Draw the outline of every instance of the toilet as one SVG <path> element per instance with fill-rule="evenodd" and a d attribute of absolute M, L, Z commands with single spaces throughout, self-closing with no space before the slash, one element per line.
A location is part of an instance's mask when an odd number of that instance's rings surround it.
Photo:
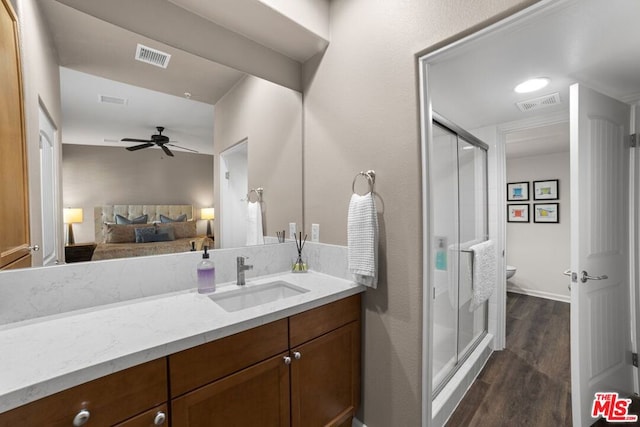
<path fill-rule="evenodd" d="M 516 271 L 516 267 L 508 265 L 507 264 L 506 273 L 506 278 L 509 279 L 515 275 Z"/>

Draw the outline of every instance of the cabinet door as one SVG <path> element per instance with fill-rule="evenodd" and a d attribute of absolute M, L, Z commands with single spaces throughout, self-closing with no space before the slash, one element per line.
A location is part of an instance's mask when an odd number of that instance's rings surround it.
<path fill-rule="evenodd" d="M 14 268 L 30 265 L 28 197 L 26 152 L 23 120 L 22 93 L 17 33 L 17 20 L 8 0 L 0 0 L 0 270 L 10 265 Z"/>
<path fill-rule="evenodd" d="M 355 321 L 313 340 L 292 349 L 291 382 L 292 427 L 309 427 L 351 425 L 348 421 L 353 417 L 359 403 L 360 393 L 360 321 Z"/>
<path fill-rule="evenodd" d="M 285 364 L 284 358 L 289 353 L 284 353 L 229 376 L 172 400 L 172 427 L 248 427 L 252 426 L 269 427 L 286 427 L 290 426 L 289 365 Z"/>

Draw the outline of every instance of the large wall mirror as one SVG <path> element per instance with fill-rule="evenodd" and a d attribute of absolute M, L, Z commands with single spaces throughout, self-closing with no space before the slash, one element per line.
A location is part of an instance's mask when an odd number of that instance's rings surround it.
<path fill-rule="evenodd" d="M 76 244 L 97 242 L 101 218 L 95 216 L 95 207 L 106 205 L 191 205 L 199 236 L 206 233 L 207 225 L 212 225 L 216 249 L 247 245 L 245 222 L 236 220 L 246 212 L 247 202 L 257 200 L 256 193 L 249 190 L 261 188 L 262 228 L 267 242 L 277 241 L 275 232 L 287 229 L 290 222 L 302 227 L 302 97 L 301 93 L 156 41 L 84 13 L 57 1 L 49 0 L 40 3 L 59 57 L 63 122 L 58 124 L 62 133 L 61 190 L 63 207 L 83 209 L 82 221 L 72 225 Z M 244 168 L 230 170 L 224 159 L 227 153 L 244 144 Z M 145 59 L 155 62 L 169 61 L 166 68 L 134 59 L 140 45 L 160 51 L 147 50 Z M 166 150 L 156 144 L 143 142 L 159 134 L 158 127 L 163 127 L 162 134 L 169 138 Z M 202 208 L 215 208 L 215 219 L 209 224 L 202 212 Z M 242 185 L 228 185 L 231 180 Z"/>

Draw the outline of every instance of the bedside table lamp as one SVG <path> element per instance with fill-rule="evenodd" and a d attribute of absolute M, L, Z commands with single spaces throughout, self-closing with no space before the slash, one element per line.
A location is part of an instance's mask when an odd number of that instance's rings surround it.
<path fill-rule="evenodd" d="M 68 245 L 72 245 L 76 243 L 74 238 L 72 224 L 77 223 L 83 223 L 83 212 L 82 208 L 63 208 L 63 222 L 68 225 Z"/>
<path fill-rule="evenodd" d="M 206 231 L 207 236 L 213 238 L 213 235 L 211 227 L 211 220 L 215 220 L 215 209 L 213 208 L 202 208 L 201 211 L 201 219 L 206 220 L 207 222 L 207 233 Z"/>

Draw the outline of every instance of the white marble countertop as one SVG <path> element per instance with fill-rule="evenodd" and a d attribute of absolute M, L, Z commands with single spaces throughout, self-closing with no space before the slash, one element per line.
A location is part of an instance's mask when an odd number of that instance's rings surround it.
<path fill-rule="evenodd" d="M 247 287 L 278 280 L 283 280 L 310 290 L 305 293 L 244 310 L 228 313 L 206 296 L 198 294 L 195 290 L 177 292 L 117 303 L 6 325 L 0 327 L 0 413 L 38 399 L 94 379 L 210 341 L 296 314 L 363 291 L 365 288 L 350 281 L 315 272 L 304 274 L 284 273 L 247 280 Z M 219 284 L 216 295 L 238 289 L 235 284 Z"/>

